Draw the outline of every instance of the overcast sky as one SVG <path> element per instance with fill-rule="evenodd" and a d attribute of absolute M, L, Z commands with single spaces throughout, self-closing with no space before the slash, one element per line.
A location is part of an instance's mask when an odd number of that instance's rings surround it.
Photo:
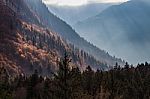
<path fill-rule="evenodd" d="M 116 2 L 123 2 L 128 0 L 43 0 L 46 4 L 50 4 L 64 6 L 64 5 L 71 6 L 77 6 L 86 4 L 91 3 L 101 3 L 99 2 L 103 3 Z"/>

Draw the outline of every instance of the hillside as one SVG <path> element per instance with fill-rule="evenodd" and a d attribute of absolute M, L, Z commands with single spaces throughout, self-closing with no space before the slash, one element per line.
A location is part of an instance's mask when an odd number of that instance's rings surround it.
<path fill-rule="evenodd" d="M 93 56 L 98 60 L 103 63 L 105 63 L 112 66 L 117 62 L 121 65 L 125 64 L 124 63 L 122 60 L 111 56 L 106 52 L 105 51 L 98 48 L 92 44 L 88 42 L 79 36 L 68 24 L 57 17 L 50 12 L 44 3 L 43 4 L 41 0 L 26 0 L 27 3 L 30 4 L 30 9 L 31 9 L 35 12 L 36 12 L 40 19 L 40 23 L 41 21 L 45 27 L 46 26 L 50 28 L 57 33 L 64 39 L 69 43 L 73 44 L 74 46 L 83 50 Z"/>
<path fill-rule="evenodd" d="M 80 35 L 84 37 L 91 42 L 104 49 L 107 49 L 107 51 L 116 56 L 121 57 L 126 60 L 133 64 L 138 64 L 136 63 L 141 62 L 148 61 L 149 57 L 150 57 L 148 53 L 150 52 L 149 41 L 150 43 L 150 36 L 149 34 L 150 30 L 149 25 L 150 27 L 150 22 L 149 18 L 150 14 L 150 2 L 147 0 L 132 0 L 127 2 L 126 2 L 119 5 L 115 5 L 110 7 L 106 9 L 101 13 L 93 17 L 87 19 L 83 21 L 76 24 L 75 28 L 80 34 Z"/>
<path fill-rule="evenodd" d="M 101 62 L 97 60 L 92 56 L 82 50 L 79 49 L 73 45 L 69 44 L 63 39 L 55 32 L 54 32 L 49 28 L 44 27 L 44 26 L 41 22 L 39 16 L 31 9 L 30 9 L 28 4 L 23 1 L 25 0 L 15 0 L 13 3 L 11 0 L 6 2 L 6 3 L 1 1 L 0 4 L 0 13 L 1 11 L 0 18 L 1 23 L 0 26 L 0 49 L 0 66 L 4 66 L 11 74 L 19 74 L 21 73 L 30 74 L 36 69 L 42 75 L 47 75 L 52 73 L 50 72 L 56 71 L 58 68 L 58 63 L 64 55 L 66 53 L 69 55 L 72 60 L 72 62 L 71 67 L 75 67 L 78 66 L 81 70 L 85 69 L 85 67 L 89 65 L 96 69 L 96 68 L 105 69 L 107 68 L 107 64 Z"/>

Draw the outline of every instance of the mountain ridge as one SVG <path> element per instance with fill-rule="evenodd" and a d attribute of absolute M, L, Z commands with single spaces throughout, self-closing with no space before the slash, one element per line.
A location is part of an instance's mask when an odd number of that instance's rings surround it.
<path fill-rule="evenodd" d="M 42 75 L 51 75 L 51 72 L 55 72 L 58 68 L 58 62 L 60 61 L 66 51 L 68 53 L 74 64 L 71 64 L 72 67 L 77 66 L 82 70 L 82 69 L 86 68 L 86 66 L 90 65 L 94 68 L 100 68 L 102 69 L 107 68 L 107 65 L 100 62 L 96 60 L 93 56 L 89 55 L 85 52 L 80 50 L 72 45 L 72 46 L 67 43 L 58 34 L 47 28 L 43 27 L 39 20 L 37 15 L 31 11 L 25 3 L 24 0 L 15 0 L 15 2 L 7 1 L 6 4 L 4 2 L 0 2 L 1 13 L 0 18 L 1 22 L 0 27 L 1 27 L 0 32 L 1 32 L 0 37 L 0 43 L 1 47 L 0 52 L 0 66 L 2 66 L 6 68 L 9 72 L 11 74 L 17 75 L 18 74 L 25 73 L 26 75 L 31 74 L 36 69 Z M 15 6 L 22 6 L 21 9 L 15 10 L 10 9 Z"/>
<path fill-rule="evenodd" d="M 89 43 L 78 35 L 75 31 L 75 30 L 71 29 L 73 28 L 71 27 L 65 22 L 59 18 L 57 17 L 48 10 L 48 6 L 47 8 L 46 5 L 39 0 L 35 2 L 35 0 L 29 1 L 31 0 L 27 0 L 27 1 L 31 6 L 34 11 L 36 12 L 40 15 L 45 15 L 43 16 L 39 16 L 41 17 L 41 21 L 45 24 L 46 24 L 46 26 L 51 28 L 54 31 L 60 34 L 60 36 L 66 40 L 68 42 L 83 50 L 92 55 L 98 60 L 101 60 L 99 61 L 104 62 L 108 64 L 109 65 L 115 65 L 116 61 L 117 62 L 122 65 L 123 64 L 125 63 L 120 59 L 116 58 L 115 58 L 111 56 L 107 53 L 105 51 L 101 50 L 93 45 Z M 34 7 L 32 7 L 34 5 L 36 6 Z M 38 4 L 38 7 L 36 7 L 37 6 Z M 47 17 L 48 16 L 50 17 Z"/>
<path fill-rule="evenodd" d="M 148 19 L 150 10 L 149 9 L 149 5 L 150 3 L 148 3 L 143 0 L 132 0 L 127 2 L 126 2 L 119 5 L 114 5 L 106 9 L 102 12 L 94 17 L 92 17 L 88 19 L 77 24 L 75 29 L 79 32 L 81 36 L 86 38 L 87 40 L 92 42 L 98 46 L 101 46 L 101 48 L 106 49 L 112 54 L 114 54 L 119 57 L 121 57 L 126 60 L 134 64 L 137 64 L 137 62 L 141 62 L 148 61 L 149 57 L 146 53 L 148 53 L 150 48 L 148 47 L 149 37 L 149 27 L 150 23 Z M 144 48 L 144 50 L 141 49 Z M 93 33 L 92 35 L 90 34 Z"/>
<path fill-rule="evenodd" d="M 86 19 L 86 18 L 94 16 L 113 4 L 109 3 L 91 3 L 89 4 L 88 4 L 80 6 L 75 7 L 73 6 L 74 7 L 70 6 L 65 6 L 49 5 L 47 4 L 48 7 L 50 11 L 51 12 L 60 18 L 65 21 L 70 25 L 73 27 L 73 25 L 77 23 L 79 21 Z"/>

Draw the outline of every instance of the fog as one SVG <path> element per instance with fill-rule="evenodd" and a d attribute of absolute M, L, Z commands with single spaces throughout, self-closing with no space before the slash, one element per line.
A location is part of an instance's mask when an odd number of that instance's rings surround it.
<path fill-rule="evenodd" d="M 84 20 L 88 18 L 96 15 L 101 12 L 105 9 L 112 5 L 111 3 L 93 3 L 89 4 L 76 7 L 66 6 L 60 6 L 52 5 L 48 5 L 50 11 L 55 14 L 55 15 L 59 17 L 65 21 L 70 25 L 72 26 L 78 22 Z"/>
<path fill-rule="evenodd" d="M 150 51 L 149 42 L 150 44 L 150 33 L 149 35 L 150 29 L 149 30 L 150 23 L 149 19 L 150 13 L 149 15 L 150 9 L 150 1 L 148 0 L 131 0 L 133 1 L 126 2 L 120 5 L 120 3 L 92 3 L 80 6 L 65 6 L 49 5 L 49 10 L 72 26 L 79 34 L 81 36 L 92 43 L 97 46 L 101 49 L 103 49 L 113 56 L 119 57 L 132 64 L 137 64 L 142 62 L 149 61 L 150 57 L 149 53 Z"/>
<path fill-rule="evenodd" d="M 149 35 L 150 30 L 149 26 L 150 26 L 149 16 L 150 16 L 149 12 L 150 10 L 149 6 L 146 0 L 140 2 L 133 0 L 132 2 L 128 2 L 120 5 L 116 5 L 109 8 L 105 10 L 101 13 L 93 17 L 87 19 L 81 22 L 80 22 L 74 26 L 78 33 L 89 41 L 98 46 L 98 47 L 107 51 L 111 54 L 126 60 L 127 61 L 132 64 L 136 64 L 142 62 L 149 61 L 150 57 L 149 52 L 150 54 L 150 45 L 149 47 L 150 39 L 150 33 Z"/>

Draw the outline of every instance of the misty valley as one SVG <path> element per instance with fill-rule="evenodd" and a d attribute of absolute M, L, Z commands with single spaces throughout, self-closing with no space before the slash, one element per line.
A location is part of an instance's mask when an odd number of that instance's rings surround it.
<path fill-rule="evenodd" d="M 150 28 L 150 23 L 149 19 L 150 15 L 150 0 L 0 0 L 0 99 L 150 99 L 150 54 L 149 56 L 150 48 L 150 34 L 149 36 Z"/>

